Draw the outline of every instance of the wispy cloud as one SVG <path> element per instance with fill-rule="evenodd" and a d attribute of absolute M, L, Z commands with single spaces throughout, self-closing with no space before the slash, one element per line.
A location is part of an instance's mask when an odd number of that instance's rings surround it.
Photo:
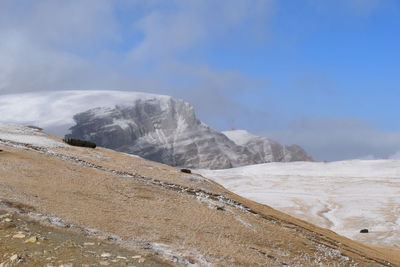
<path fill-rule="evenodd" d="M 293 122 L 282 130 L 276 131 L 269 131 L 263 134 L 272 137 L 284 143 L 294 143 L 302 145 L 314 158 L 321 160 L 336 160 L 362 158 L 389 158 L 395 156 L 397 151 L 400 151 L 400 132 L 394 131 L 386 131 L 378 130 L 364 121 L 357 119 L 352 119 L 323 118 L 319 119 L 306 119 Z"/>
<path fill-rule="evenodd" d="M 391 155 L 389 155 L 389 159 L 400 160 L 400 151 L 397 152 Z"/>
<path fill-rule="evenodd" d="M 94 43 L 116 41 L 118 38 L 116 21 L 112 13 L 112 9 L 108 1 L 93 1 L 89 0 L 83 1 L 50 1 L 46 0 L 32 1 L 18 1 L 5 0 L 0 3 L 0 54 L 0 93 L 43 90 L 54 90 L 90 87 L 104 82 L 104 77 L 98 67 L 77 52 L 86 47 L 97 47 Z"/>
<path fill-rule="evenodd" d="M 165 94 L 184 99 L 194 104 L 202 119 L 222 128 L 240 119 L 247 121 L 241 125 L 258 124 L 256 129 L 269 128 L 267 114 L 274 116 L 269 120 L 281 123 L 280 109 L 285 109 L 286 99 L 277 100 L 264 97 L 261 101 L 265 107 L 260 109 L 236 100 L 234 96 L 243 93 L 257 95 L 259 88 L 266 88 L 266 74 L 251 76 L 232 67 L 216 68 L 203 55 L 201 50 L 221 41 L 226 46 L 257 42 L 269 34 L 270 21 L 280 10 L 283 1 L 269 0 L 145 0 L 71 0 L 67 1 L 55 0 L 0 0 L 0 98 L 5 94 L 28 92 L 46 92 L 64 90 L 112 90 L 143 91 Z M 400 140 L 397 133 L 381 132 L 367 125 L 352 124 L 351 128 L 345 121 L 328 119 L 324 122 L 316 120 L 288 125 L 284 131 L 268 132 L 285 143 L 298 143 L 303 145 L 317 158 L 333 159 L 343 155 L 348 158 L 368 155 L 373 149 L 378 156 L 393 154 L 400 149 L 396 140 Z M 302 16 L 287 16 L 289 28 L 294 29 L 295 35 L 303 36 L 321 29 L 327 22 L 315 23 L 316 19 L 336 20 L 343 18 L 338 14 L 345 13 L 351 16 L 369 16 L 381 8 L 396 4 L 394 0 L 303 0 L 295 3 L 307 9 Z M 302 70 L 293 91 L 301 90 L 308 94 L 324 94 L 335 90 L 335 82 L 327 72 L 313 73 Z M 283 43 L 291 39 L 291 30 L 282 31 Z M 360 140 L 357 136 L 368 132 Z"/>
<path fill-rule="evenodd" d="M 220 110 L 234 110 L 230 94 L 237 90 L 248 90 L 261 83 L 233 69 L 217 70 L 208 65 L 205 60 L 187 62 L 181 58 L 185 55 L 192 55 L 201 46 L 206 45 L 212 40 L 220 38 L 242 24 L 248 24 L 260 30 L 273 11 L 273 0 L 223 0 L 219 1 L 203 0 L 187 1 L 183 0 L 165 1 L 158 0 L 144 1 L 129 1 L 83 0 L 59 1 L 41 0 L 35 1 L 5 0 L 0 2 L 0 90 L 0 94 L 22 92 L 85 89 L 113 89 L 157 92 L 171 95 L 192 101 L 200 110 L 209 113 L 215 109 L 204 106 L 209 94 L 219 101 Z M 130 46 L 121 51 L 114 48 L 125 44 L 124 30 L 135 39 Z M 121 20 L 121 14 L 128 17 Z"/>
<path fill-rule="evenodd" d="M 133 48 L 131 52 L 134 59 L 139 59 L 144 58 L 147 60 L 151 58 L 163 59 L 181 54 L 189 49 L 203 45 L 210 39 L 215 38 L 216 36 L 225 34 L 237 26 L 250 21 L 255 25 L 260 24 L 265 26 L 265 20 L 268 19 L 273 11 L 273 0 L 255 0 L 250 2 L 245 0 L 219 1 L 204 0 L 202 1 L 172 1 L 167 10 L 158 0 L 158 8 L 151 9 L 151 11 L 135 23 L 135 28 L 142 32 L 144 36 L 143 40 L 138 46 Z"/>
<path fill-rule="evenodd" d="M 97 107 L 113 107 L 119 104 L 127 104 L 132 103 L 138 98 L 153 98 L 154 96 L 150 94 L 139 93 L 124 91 L 107 91 L 103 90 L 99 91 L 91 90 L 73 90 L 69 91 L 37 92 L 3 95 L 0 97 L 0 113 L 1 115 L 0 122 L 11 123 L 16 123 L 26 125 L 34 125 L 39 126 L 54 134 L 62 136 L 66 134 L 68 130 L 74 123 L 73 116 L 78 113 Z"/>

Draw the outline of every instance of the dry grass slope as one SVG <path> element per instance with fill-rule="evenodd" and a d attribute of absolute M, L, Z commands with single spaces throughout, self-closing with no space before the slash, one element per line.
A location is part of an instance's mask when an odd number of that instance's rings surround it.
<path fill-rule="evenodd" d="M 357 266 L 400 266 L 399 258 L 395 255 L 379 248 L 371 248 L 277 211 L 267 206 L 250 201 L 232 193 L 221 186 L 198 175 L 183 173 L 178 169 L 152 162 L 133 156 L 101 148 L 92 149 L 76 147 L 58 148 L 47 148 L 0 139 L 0 169 L 0 196 L 3 209 L 18 212 L 36 221 L 70 229 L 84 236 L 95 238 L 106 238 L 118 246 L 167 261 L 176 265 L 195 263 L 202 265 L 227 266 Z M 55 136 L 50 138 L 59 141 Z"/>

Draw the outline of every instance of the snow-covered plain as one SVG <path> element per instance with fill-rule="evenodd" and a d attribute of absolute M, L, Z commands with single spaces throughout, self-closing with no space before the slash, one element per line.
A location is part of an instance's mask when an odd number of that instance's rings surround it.
<path fill-rule="evenodd" d="M 400 246 L 400 160 L 352 160 L 328 163 L 314 162 L 269 163 L 222 170 L 197 170 L 197 172 L 221 184 L 230 190 L 246 198 L 265 204 L 299 218 L 332 230 L 347 237 L 369 244 L 392 246 Z M 359 231 L 364 228 L 369 229 L 370 233 L 360 235 Z"/>

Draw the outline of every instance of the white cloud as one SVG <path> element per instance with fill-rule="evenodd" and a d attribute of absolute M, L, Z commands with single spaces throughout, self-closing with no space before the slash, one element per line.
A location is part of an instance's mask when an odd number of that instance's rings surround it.
<path fill-rule="evenodd" d="M 41 0 L 35 1 L 5 0 L 0 2 L 0 54 L 0 93 L 9 93 L 14 92 L 90 88 L 98 86 L 113 78 L 113 73 L 105 75 L 107 71 L 103 70 L 80 53 L 89 47 L 94 49 L 98 48 L 100 43 L 116 42 L 119 37 L 112 7 L 109 1 L 101 0 L 84 0 L 59 1 Z"/>
<path fill-rule="evenodd" d="M 180 58 L 185 53 L 192 55 L 197 48 L 216 38 L 220 38 L 242 24 L 251 22 L 250 26 L 264 25 L 265 20 L 271 15 L 274 0 L 223 0 L 219 1 L 205 0 L 182 0 L 164 1 L 160 0 L 138 1 L 76 0 L 64 1 L 42 0 L 33 1 L 11 0 L 0 1 L 0 90 L 0 94 L 36 91 L 48 91 L 82 89 L 107 90 L 126 90 L 160 92 L 189 100 L 208 115 L 213 108 L 205 107 L 209 94 L 219 99 L 219 110 L 234 109 L 230 96 L 232 91 L 247 90 L 260 83 L 234 70 L 214 70 L 205 62 L 186 62 Z M 122 31 L 138 39 L 122 51 L 114 51 L 112 47 L 120 45 L 123 41 Z M 120 21 L 118 9 L 128 14 L 124 22 Z"/>
<path fill-rule="evenodd" d="M 50 132 L 62 136 L 67 133 L 67 129 L 74 125 L 73 116 L 78 113 L 97 107 L 112 107 L 118 104 L 128 104 L 133 103 L 136 98 L 152 98 L 154 95 L 123 91 L 78 91 L 74 90 L 72 91 L 39 92 L 16 94 L 2 95 L 0 99 L 0 112 L 1 116 L 0 123 L 13 123 L 25 125 L 33 125 L 41 127 Z"/>
<path fill-rule="evenodd" d="M 2 0 L 0 4 L 0 27 L 1 31 L 13 31 L 25 36 L 30 41 L 40 44 L 47 48 L 48 46 L 57 45 L 65 46 L 73 44 L 77 44 L 81 45 L 87 42 L 92 44 L 101 40 L 112 40 L 118 38 L 117 23 L 113 13 L 113 8 L 110 1 L 102 0 L 75 0 L 63 1 L 41 0 L 33 1 L 11 0 Z"/>
<path fill-rule="evenodd" d="M 191 61 L 183 60 L 185 55 L 193 55 L 199 47 L 208 45 L 210 41 L 220 41 L 243 25 L 256 31 L 245 36 L 240 35 L 230 36 L 230 42 L 242 41 L 249 37 L 249 42 L 257 41 L 257 34 L 265 35 L 267 21 L 273 14 L 277 0 L 170 0 L 119 0 L 115 1 L 101 0 L 38 0 L 34 1 L 14 0 L 0 0 L 0 100 L 5 99 L 4 94 L 23 92 L 41 92 L 50 96 L 45 102 L 36 102 L 36 106 L 44 108 L 38 114 L 21 105 L 15 105 L 16 119 L 23 115 L 45 117 L 53 100 L 51 91 L 78 89 L 147 91 L 166 94 L 187 100 L 194 104 L 202 119 L 208 122 L 215 120 L 231 121 L 239 117 L 249 117 L 259 125 L 264 114 L 233 102 L 231 95 L 242 91 L 257 90 L 263 83 L 233 69 L 215 70 L 200 57 Z M 289 126 L 283 131 L 268 132 L 282 142 L 302 144 L 317 159 L 353 158 L 371 154 L 377 157 L 388 156 L 400 150 L 398 133 L 379 131 L 358 121 L 328 119 L 299 122 Z M 368 0 L 330 1 L 307 0 L 325 8 L 327 14 L 344 6 L 350 10 L 359 10 L 368 14 L 380 7 L 383 1 Z M 326 87 L 329 77 L 307 77 L 300 81 L 315 91 Z M 121 35 L 125 30 L 136 39 L 130 46 L 116 52 L 111 48 L 121 44 L 126 36 Z M 117 8 L 129 13 L 128 22 L 121 23 Z M 27 95 L 31 101 L 36 101 L 33 96 Z M 32 124 L 37 120 L 31 117 Z M 276 121 L 280 117 L 274 114 Z M 5 113 L 0 113 L 4 120 Z M 101 99 L 96 105 L 103 103 Z"/>
<path fill-rule="evenodd" d="M 227 32 L 240 24 L 250 20 L 254 21 L 253 25 L 264 25 L 266 19 L 270 17 L 273 9 L 273 0 L 256 0 L 252 1 L 242 0 L 222 0 L 218 1 L 208 0 L 194 0 L 192 1 L 172 1 L 167 10 L 165 7 L 152 9 L 147 15 L 143 17 L 135 24 L 137 29 L 143 33 L 144 38 L 140 45 L 132 49 L 132 58 L 137 59 L 162 58 L 174 56 L 181 53 L 194 46 L 197 46 L 208 39 Z"/>
<path fill-rule="evenodd" d="M 282 130 L 278 131 L 270 131 L 262 133 L 266 136 L 272 137 L 284 143 L 295 143 L 303 146 L 316 160 L 335 160 L 369 158 L 387 158 L 394 154 L 396 151 L 400 151 L 400 132 L 379 130 L 371 126 L 362 120 L 354 119 L 343 119 L 325 118 L 316 120 L 308 119 L 293 122 Z"/>
<path fill-rule="evenodd" d="M 389 159 L 400 160 L 400 151 L 397 152 L 393 154 L 388 157 Z"/>

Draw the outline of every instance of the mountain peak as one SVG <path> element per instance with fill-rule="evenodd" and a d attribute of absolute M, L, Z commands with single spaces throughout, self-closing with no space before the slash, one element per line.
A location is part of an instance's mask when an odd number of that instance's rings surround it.
<path fill-rule="evenodd" d="M 292 147 L 285 147 L 274 141 L 263 137 L 258 137 L 244 130 L 240 130 L 221 133 L 213 129 L 197 119 L 193 106 L 183 100 L 175 99 L 169 96 L 138 92 L 118 91 L 56 91 L 52 92 L 30 93 L 14 95 L 3 95 L 0 101 L 0 107 L 1 121 L 40 126 L 54 134 L 64 136 L 72 126 L 72 136 L 77 138 L 90 140 L 101 146 L 141 156 L 145 158 L 174 166 L 219 169 L 276 161 L 311 160 L 303 150 Z"/>
<path fill-rule="evenodd" d="M 59 91 L 52 91 L 2 95 L 0 102 L 1 123 L 7 123 L 30 124 L 39 126 L 46 129 L 51 129 L 51 132 L 60 135 L 66 134 L 65 130 L 74 125 L 73 115 L 98 107 L 107 108 L 112 108 L 116 106 L 132 105 L 137 101 L 157 101 L 161 104 L 166 103 L 171 100 L 170 96 L 147 93 L 127 91 L 95 90 L 63 90 Z"/>
<path fill-rule="evenodd" d="M 276 142 L 263 137 L 255 136 L 244 130 L 229 131 L 221 133 L 204 124 L 197 119 L 193 108 L 189 103 L 171 98 L 167 99 L 140 99 L 128 104 L 118 105 L 112 108 L 97 108 L 76 114 L 74 118 L 76 125 L 72 127 L 70 137 L 89 140 L 101 146 L 128 153 L 138 155 L 144 158 L 174 166 L 193 168 L 222 169 L 246 165 L 277 161 L 293 161 L 302 160 L 307 161 L 311 159 L 302 148 L 285 147 Z"/>

